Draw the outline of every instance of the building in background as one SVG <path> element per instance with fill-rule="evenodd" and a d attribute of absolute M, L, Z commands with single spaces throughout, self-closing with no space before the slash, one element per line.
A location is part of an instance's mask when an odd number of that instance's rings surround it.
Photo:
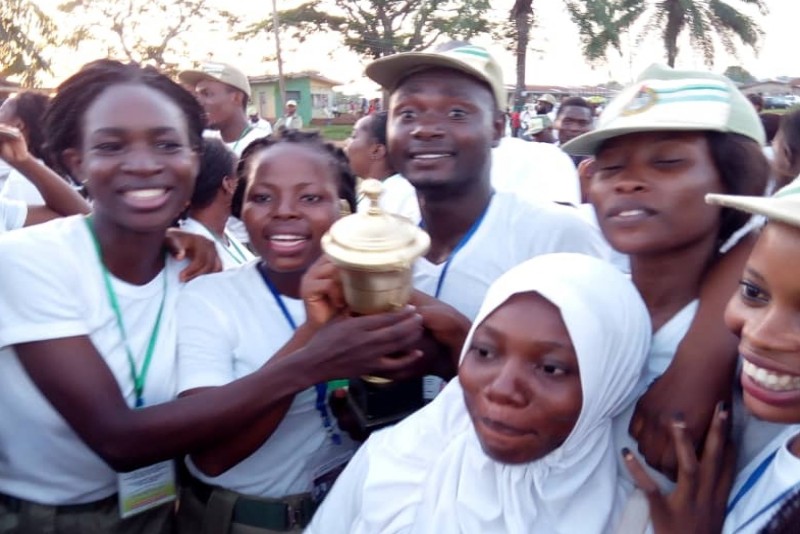
<path fill-rule="evenodd" d="M 296 73 L 284 75 L 286 91 L 286 100 L 295 100 L 298 104 L 298 114 L 302 117 L 304 125 L 310 125 L 316 118 L 316 123 L 330 118 L 336 104 L 333 87 L 341 84 L 341 82 L 329 79 L 317 73 L 307 72 Z M 283 113 L 284 103 L 281 99 L 278 84 L 278 77 L 273 75 L 249 77 L 252 93 L 252 97 L 249 110 L 274 123 Z"/>

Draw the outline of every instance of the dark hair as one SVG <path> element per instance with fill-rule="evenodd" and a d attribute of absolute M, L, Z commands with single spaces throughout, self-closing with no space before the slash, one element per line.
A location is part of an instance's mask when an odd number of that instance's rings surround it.
<path fill-rule="evenodd" d="M 759 108 L 763 108 L 764 103 L 763 98 L 760 94 L 752 93 L 745 96 L 755 107 Z"/>
<path fill-rule="evenodd" d="M 63 151 L 72 148 L 80 148 L 83 137 L 83 118 L 88 108 L 103 92 L 113 85 L 126 84 L 140 84 L 160 92 L 176 104 L 181 110 L 187 122 L 187 129 L 192 148 L 199 151 L 203 145 L 202 134 L 205 122 L 203 109 L 193 95 L 152 67 L 142 67 L 135 63 L 124 64 L 115 60 L 102 59 L 87 64 L 60 85 L 44 117 L 46 133 L 45 153 L 57 171 L 67 174 L 68 170 L 63 161 Z"/>
<path fill-rule="evenodd" d="M 716 168 L 725 189 L 725 194 L 738 195 L 762 196 L 765 190 L 770 171 L 769 164 L 758 142 L 748 137 L 736 133 L 706 132 L 711 155 Z M 741 211 L 723 207 L 721 215 L 719 239 L 722 244 L 749 220 L 751 214 Z"/>
<path fill-rule="evenodd" d="M 785 114 L 781 117 L 779 131 L 782 135 L 782 141 L 788 151 L 788 156 L 790 167 L 789 169 L 794 176 L 800 173 L 800 109 Z"/>
<path fill-rule="evenodd" d="M 770 144 L 773 140 L 779 128 L 781 120 L 781 115 L 774 113 L 761 113 L 759 116 L 765 131 L 767 144 Z"/>
<path fill-rule="evenodd" d="M 592 112 L 592 107 L 584 98 L 580 97 L 569 97 L 561 102 L 561 104 L 557 112 L 556 118 L 560 117 L 561 115 L 567 107 L 579 107 L 584 108 L 590 111 L 590 115 Z"/>
<path fill-rule="evenodd" d="M 388 112 L 384 111 L 381 111 L 369 116 L 369 132 L 378 144 L 387 145 L 387 132 Z"/>
<path fill-rule="evenodd" d="M 759 534 L 796 534 L 798 525 L 800 525 L 800 491 L 795 491 L 789 498 L 784 501 L 782 505 L 775 514 L 763 528 L 759 532 Z"/>
<path fill-rule="evenodd" d="M 348 160 L 342 149 L 325 140 L 317 131 L 286 130 L 279 136 L 272 135 L 254 140 L 243 151 L 237 167 L 237 173 L 239 180 L 232 204 L 232 214 L 240 218 L 248 176 L 255 155 L 273 146 L 287 143 L 301 144 L 328 157 L 331 166 L 338 181 L 338 190 L 339 198 L 345 200 L 353 214 L 356 210 L 356 180 L 355 176 L 350 168 Z"/>
<path fill-rule="evenodd" d="M 31 91 L 27 91 L 18 94 L 14 99 L 15 111 L 14 115 L 24 123 L 27 134 L 28 151 L 35 157 L 39 159 L 43 159 L 43 148 L 45 141 L 45 134 L 43 118 L 48 104 L 50 100 L 48 96 L 43 94 Z"/>
<path fill-rule="evenodd" d="M 225 178 L 234 175 L 237 156 L 219 139 L 205 139 L 200 168 L 195 185 L 194 191 L 190 201 L 190 208 L 205 208 L 213 202 Z"/>

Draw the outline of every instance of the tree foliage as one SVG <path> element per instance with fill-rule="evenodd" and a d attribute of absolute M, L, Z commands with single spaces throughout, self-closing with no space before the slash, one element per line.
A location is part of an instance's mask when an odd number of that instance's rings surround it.
<path fill-rule="evenodd" d="M 733 6 L 730 0 L 567 0 L 568 10 L 581 30 L 585 56 L 589 59 L 602 57 L 609 46 L 620 49 L 619 34 L 630 30 L 633 25 L 642 20 L 643 28 L 637 39 L 640 43 L 644 37 L 651 34 L 660 34 L 664 44 L 668 65 L 674 66 L 679 50 L 678 41 L 680 36 L 687 34 L 692 47 L 701 52 L 707 65 L 712 66 L 719 42 L 729 54 L 736 54 L 738 43 L 755 49 L 763 33 L 757 21 Z M 750 6 L 763 15 L 767 14 L 766 0 L 737 0 L 741 6 Z M 601 21 L 596 26 L 592 21 Z"/>
<path fill-rule="evenodd" d="M 47 47 L 60 45 L 61 40 L 58 34 L 56 24 L 36 3 L 30 0 L 1 0 L 0 5 L 0 77 L 19 76 L 24 86 L 36 86 L 39 74 L 50 71 L 50 63 L 46 53 Z"/>
<path fill-rule="evenodd" d="M 226 19 L 225 13 L 213 7 L 208 0 L 71 0 L 60 4 L 59 9 L 79 22 L 76 30 L 86 38 L 91 38 L 107 44 L 109 56 L 123 57 L 130 61 L 152 65 L 168 73 L 174 73 L 177 69 L 177 59 L 188 47 L 183 37 L 202 22 L 221 23 Z"/>
<path fill-rule="evenodd" d="M 292 36 L 302 41 L 311 34 L 322 31 L 327 31 L 341 35 L 345 46 L 366 57 L 377 58 L 399 52 L 420 50 L 428 47 L 442 37 L 467 40 L 478 34 L 487 33 L 492 26 L 485 16 L 490 6 L 488 0 L 310 0 L 295 8 L 279 11 L 278 16 L 281 27 L 290 31 Z M 272 17 L 247 26 L 236 36 L 240 39 L 245 39 L 266 31 L 272 31 Z"/>
<path fill-rule="evenodd" d="M 731 80 L 736 83 L 743 84 L 752 83 L 758 80 L 747 70 L 740 66 L 730 66 L 722 73 Z"/>

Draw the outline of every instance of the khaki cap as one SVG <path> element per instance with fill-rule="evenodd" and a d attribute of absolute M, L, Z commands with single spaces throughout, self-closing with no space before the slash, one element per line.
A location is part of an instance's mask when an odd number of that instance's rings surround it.
<path fill-rule="evenodd" d="M 507 95 L 503 79 L 502 70 L 496 59 L 483 47 L 472 45 L 463 45 L 443 51 L 434 50 L 422 52 L 413 52 L 399 53 L 375 60 L 367 66 L 366 71 L 367 76 L 390 92 L 394 91 L 403 80 L 412 74 L 435 67 L 443 67 L 457 70 L 476 78 L 490 87 L 495 98 L 497 108 L 504 108 L 507 103 Z"/>
<path fill-rule="evenodd" d="M 563 151 L 576 155 L 594 155 L 604 141 L 631 133 L 654 131 L 712 131 L 741 134 L 754 140 L 762 146 L 765 142 L 765 134 L 763 126 L 754 108 L 733 83 L 725 76 L 703 71 L 686 71 L 676 70 L 656 63 L 644 71 L 633 84 L 622 91 L 606 107 L 598 120 L 596 129 L 575 138 L 562 146 Z"/>
<path fill-rule="evenodd" d="M 180 81 L 188 85 L 195 86 L 202 80 L 208 80 L 217 81 L 235 88 L 245 93 L 250 99 L 251 95 L 251 89 L 248 78 L 242 71 L 231 65 L 223 63 L 210 62 L 202 65 L 200 70 L 188 70 L 180 72 L 178 76 Z"/>

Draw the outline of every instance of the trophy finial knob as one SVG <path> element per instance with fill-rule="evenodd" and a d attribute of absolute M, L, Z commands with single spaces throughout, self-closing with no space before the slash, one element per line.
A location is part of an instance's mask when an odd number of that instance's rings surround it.
<path fill-rule="evenodd" d="M 373 215 L 383 213 L 379 205 L 379 198 L 383 191 L 383 185 L 379 180 L 373 179 L 365 179 L 361 185 L 361 189 L 364 194 L 370 201 L 369 213 Z"/>

